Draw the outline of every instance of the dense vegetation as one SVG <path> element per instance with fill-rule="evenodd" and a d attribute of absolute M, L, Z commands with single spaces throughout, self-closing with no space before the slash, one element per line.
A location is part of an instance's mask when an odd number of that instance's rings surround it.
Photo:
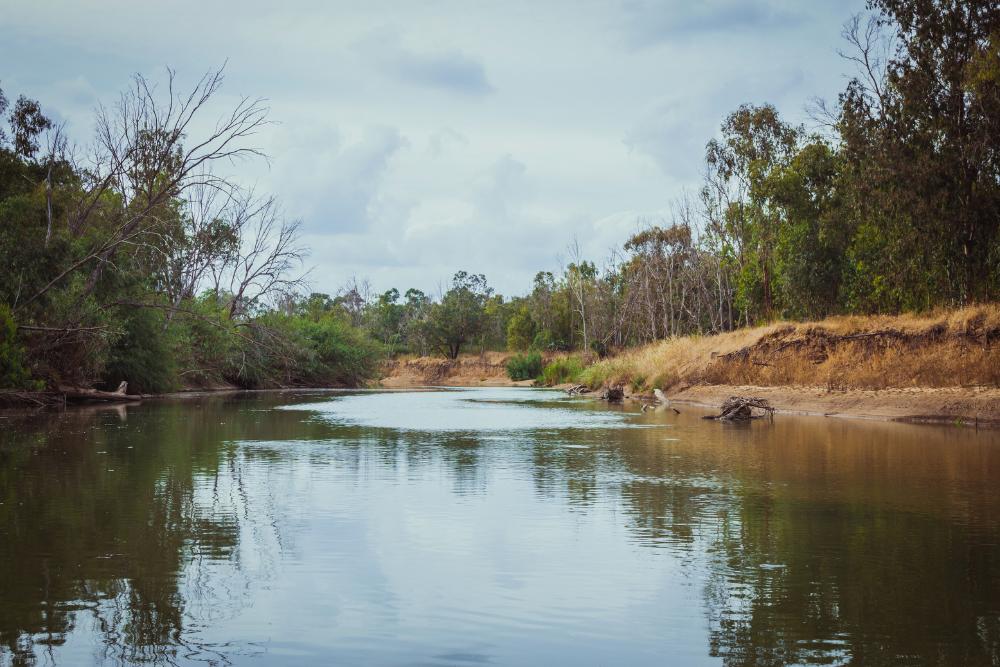
<path fill-rule="evenodd" d="M 346 311 L 329 300 L 300 297 L 295 272 L 304 254 L 297 243 L 296 224 L 282 219 L 277 203 L 214 174 L 214 165 L 261 155 L 248 142 L 266 121 L 266 109 L 260 101 L 244 99 L 220 117 L 208 134 L 194 133 L 223 80 L 220 72 L 207 74 L 187 95 L 178 92 L 171 72 L 165 96 L 140 76 L 113 107 L 97 111 L 95 144 L 75 151 L 37 102 L 21 96 L 6 115 L 9 102 L 0 91 L 0 113 L 7 116 L 9 132 L 0 130 L 0 348 L 0 387 L 24 389 L 93 384 L 115 387 L 126 379 L 131 391 L 150 392 L 185 386 L 208 386 L 226 382 L 245 387 L 315 384 L 356 384 L 377 372 L 378 346 L 350 323 Z"/>
<path fill-rule="evenodd" d="M 276 204 L 212 175 L 212 163 L 259 155 L 244 142 L 266 121 L 261 103 L 245 99 L 206 137 L 188 137 L 190 124 L 222 81 L 216 73 L 201 82 L 190 97 L 173 94 L 164 105 L 141 76 L 115 108 L 98 113 L 98 141 L 86 162 L 77 162 L 36 102 L 20 98 L 9 115 L 11 136 L 0 135 L 0 245 L 0 383 L 7 386 L 128 380 L 144 390 L 225 380 L 243 386 L 363 381 L 374 373 L 380 353 L 445 354 L 496 349 L 526 352 L 573 350 L 602 357 L 614 350 L 685 334 L 723 332 L 782 319 L 817 319 L 838 314 L 897 313 L 991 301 L 1000 296 L 1000 7 L 992 0 L 869 0 L 870 17 L 858 16 L 845 25 L 845 60 L 858 68 L 835 103 L 814 105 L 815 129 L 788 124 L 771 104 L 743 105 L 723 120 L 720 133 L 706 144 L 704 185 L 675 202 L 673 220 L 645 226 L 599 267 L 570 247 L 571 262 L 560 273 L 538 272 L 528 295 L 505 299 L 492 291 L 483 275 L 459 272 L 439 299 L 414 289 L 372 295 L 366 284 L 354 284 L 335 296 L 299 296 L 292 273 L 301 258 L 293 225 L 282 221 Z M 538 376 L 533 357 L 519 357 L 513 374 Z M 568 379 L 580 373 L 574 360 L 571 368 L 552 368 L 548 375 Z"/>

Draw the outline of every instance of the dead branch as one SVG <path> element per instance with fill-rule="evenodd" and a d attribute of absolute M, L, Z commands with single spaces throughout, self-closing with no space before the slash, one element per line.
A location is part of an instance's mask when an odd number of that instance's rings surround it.
<path fill-rule="evenodd" d="M 746 397 L 732 396 L 722 404 L 719 415 L 709 415 L 702 418 L 710 420 L 733 421 L 745 421 L 767 415 L 773 419 L 774 409 L 767 400 L 755 397 Z M 753 409 L 761 410 L 764 414 L 754 416 Z"/>

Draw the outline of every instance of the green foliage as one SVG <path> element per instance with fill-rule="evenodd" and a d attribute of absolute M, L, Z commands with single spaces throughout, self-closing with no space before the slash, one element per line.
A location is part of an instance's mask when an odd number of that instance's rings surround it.
<path fill-rule="evenodd" d="M 162 310 L 135 308 L 128 311 L 122 323 L 123 332 L 110 347 L 102 376 L 104 384 L 110 389 L 116 388 L 121 381 L 128 381 L 130 393 L 160 393 L 176 388 L 177 377 L 173 353 L 164 324 Z"/>
<path fill-rule="evenodd" d="M 429 305 L 419 334 L 427 338 L 433 347 L 449 358 L 456 359 L 464 346 L 475 339 L 482 331 L 486 320 L 485 308 L 493 290 L 488 287 L 485 277 L 481 274 L 476 275 L 461 271 L 454 275 L 452 286 L 444 295 L 439 303 Z"/>
<path fill-rule="evenodd" d="M 584 365 L 581 358 L 577 356 L 569 356 L 556 359 L 544 367 L 541 376 L 542 383 L 549 386 L 578 381 L 584 369 Z"/>
<path fill-rule="evenodd" d="M 29 372 L 25 365 L 25 359 L 24 350 L 17 338 L 17 328 L 10 309 L 6 304 L 0 303 L 0 388 L 13 389 L 20 389 L 35 388 Z"/>
<path fill-rule="evenodd" d="M 840 188 L 841 182 L 839 157 L 828 144 L 817 140 L 803 146 L 787 165 L 774 170 L 768 177 L 767 188 L 773 202 L 783 211 L 784 221 L 779 229 L 775 257 L 775 288 L 782 314 L 794 318 L 821 318 L 841 310 L 841 287 L 845 270 L 847 248 L 852 232 L 851 220 L 846 214 Z"/>
<path fill-rule="evenodd" d="M 299 359 L 294 375 L 295 383 L 305 385 L 329 385 L 358 386 L 376 377 L 381 351 L 379 344 L 367 337 L 360 329 L 351 325 L 344 316 L 336 313 L 327 313 L 318 318 L 298 317 L 287 318 L 286 324 L 295 335 L 295 339 L 299 346 Z"/>
<path fill-rule="evenodd" d="M 531 348 L 535 350 L 544 351 L 553 350 L 557 348 L 551 331 L 543 329 L 537 332 L 534 337 L 531 344 Z"/>
<path fill-rule="evenodd" d="M 542 358 L 539 352 L 529 352 L 528 354 L 516 355 L 508 359 L 506 366 L 508 377 L 516 381 L 522 381 L 536 378 L 541 374 L 543 365 Z"/>
<path fill-rule="evenodd" d="M 526 305 L 522 305 L 514 315 L 510 318 L 506 330 L 506 337 L 507 349 L 513 351 L 524 351 L 531 347 L 536 335 L 536 326 Z"/>

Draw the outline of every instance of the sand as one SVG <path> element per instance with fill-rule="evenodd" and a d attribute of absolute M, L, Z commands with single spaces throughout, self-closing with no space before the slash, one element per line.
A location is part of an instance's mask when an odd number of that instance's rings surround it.
<path fill-rule="evenodd" d="M 731 395 L 754 396 L 768 400 L 780 414 L 821 415 L 831 417 L 870 419 L 919 423 L 944 423 L 1000 427 L 1000 388 L 898 388 L 878 390 L 829 390 L 825 387 L 811 386 L 767 386 L 701 385 L 679 388 L 666 393 L 671 402 L 716 408 Z M 513 382 L 506 376 L 505 363 L 509 355 L 493 352 L 480 355 L 464 356 L 455 361 L 438 358 L 417 357 L 397 359 L 386 364 L 381 386 L 392 388 L 435 386 L 532 386 L 533 381 Z M 628 397 L 633 401 L 653 398 L 637 395 Z"/>

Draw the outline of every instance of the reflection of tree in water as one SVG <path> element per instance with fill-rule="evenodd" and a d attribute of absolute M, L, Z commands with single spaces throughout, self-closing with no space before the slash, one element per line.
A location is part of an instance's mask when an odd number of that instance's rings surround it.
<path fill-rule="evenodd" d="M 434 437 L 432 441 L 434 446 L 439 448 L 444 465 L 449 468 L 453 480 L 456 493 L 463 495 L 485 491 L 486 481 L 482 464 L 483 458 L 482 443 L 475 433 L 456 433 Z"/>
<path fill-rule="evenodd" d="M 709 628 L 708 652 L 728 665 L 855 664 L 1000 664 L 1000 524 L 992 519 L 997 505 L 991 481 L 1000 476 L 1000 451 L 956 445 L 926 430 L 919 445 L 902 437 L 895 446 L 877 426 L 800 428 L 791 420 L 762 428 L 689 430 L 676 440 L 668 429 L 573 429 L 499 434 L 420 432 L 329 425 L 292 411 L 255 410 L 254 398 L 233 402 L 139 408 L 141 419 L 122 420 L 116 412 L 69 412 L 57 419 L 27 420 L 1 430 L 0 463 L 0 562 L 10 565 L 0 573 L 0 642 L 18 663 L 29 663 L 65 642 L 77 624 L 92 624 L 103 639 L 102 659 L 112 663 L 167 662 L 195 657 L 225 661 L 202 631 L 248 607 L 259 583 L 274 576 L 280 556 L 295 551 L 295 518 L 302 467 L 311 475 L 334 474 L 347 481 L 374 474 L 403 483 L 446 475 L 456 495 L 483 494 L 500 466 L 515 466 L 528 475 L 537 496 L 582 514 L 610 507 L 638 545 L 685 553 L 681 564 L 707 576 L 702 595 Z M 325 439 L 336 445 L 295 448 L 296 440 Z"/>
<path fill-rule="evenodd" d="M 709 544 L 709 577 L 704 596 L 710 627 L 710 653 L 730 665 L 839 664 L 1000 665 L 997 607 L 1000 592 L 1000 526 L 968 519 L 996 505 L 989 486 L 981 484 L 1000 461 L 982 459 L 981 450 L 931 442 L 888 444 L 875 430 L 858 428 L 842 432 L 782 433 L 767 447 L 742 447 L 728 466 L 737 477 L 727 507 L 719 508 L 717 533 Z M 990 524 L 990 536 L 974 533 Z"/>
<path fill-rule="evenodd" d="M 195 612 L 233 613 L 249 601 L 247 581 L 262 576 L 269 548 L 259 548 L 250 573 L 241 555 L 240 541 L 261 547 L 275 538 L 276 524 L 267 515 L 276 506 L 256 493 L 252 512 L 246 492 L 248 471 L 260 468 L 246 465 L 246 455 L 222 442 L 263 436 L 272 429 L 285 427 L 286 438 L 302 426 L 233 418 L 225 403 L 218 400 L 200 408 L 189 405 L 161 406 L 137 420 L 126 420 L 120 410 L 75 410 L 36 419 L 5 420 L 0 451 L 0 560 L 5 566 L 0 573 L 0 656 L 9 651 L 14 664 L 32 664 L 54 647 L 61 646 L 80 623 L 101 634 L 104 643 L 95 659 L 111 663 L 173 662 L 177 655 L 212 654 L 210 647 L 197 645 L 184 630 Z M 272 484 L 255 487 L 277 495 L 283 492 Z M 213 567 L 212 576 L 199 576 L 199 568 Z M 279 414 L 273 421 L 291 421 Z"/>
<path fill-rule="evenodd" d="M 37 445 L 29 449 L 21 445 L 4 446 L 5 460 L 0 467 L 0 484 L 5 490 L 4 506 L 0 507 L 1 554 L 6 567 L 0 587 L 0 641 L 14 652 L 17 662 L 32 662 L 32 637 L 46 636 L 46 641 L 57 646 L 85 615 L 73 612 L 84 607 L 104 634 L 109 652 L 117 646 L 132 646 L 135 652 L 119 654 L 121 660 L 139 661 L 163 658 L 146 651 L 147 646 L 162 644 L 180 630 L 182 610 L 174 579 L 181 562 L 181 550 L 190 527 L 185 508 L 190 497 L 192 457 L 186 447 L 159 447 L 160 434 L 148 431 L 141 446 L 150 449 L 139 454 L 127 447 L 135 441 L 116 417 L 100 412 L 73 412 L 21 427 L 31 432 Z M 160 456 L 170 456 L 171 474 L 160 475 L 167 462 Z"/>
<path fill-rule="evenodd" d="M 712 432 L 712 437 L 673 445 L 659 430 L 574 431 L 571 441 L 582 448 L 566 448 L 567 434 L 536 434 L 531 452 L 535 490 L 543 498 L 565 497 L 572 505 L 585 507 L 595 498 L 605 503 L 621 498 L 630 530 L 640 544 L 697 553 L 697 560 L 681 562 L 709 568 L 704 600 L 710 631 L 708 652 L 728 665 L 837 664 L 1000 664 L 1000 524 L 989 519 L 997 504 L 990 481 L 1000 473 L 1000 451 L 958 446 L 939 431 L 925 431 L 919 443 L 873 424 L 800 427 L 792 422 L 767 427 Z M 977 534 L 989 525 L 990 535 Z"/>

